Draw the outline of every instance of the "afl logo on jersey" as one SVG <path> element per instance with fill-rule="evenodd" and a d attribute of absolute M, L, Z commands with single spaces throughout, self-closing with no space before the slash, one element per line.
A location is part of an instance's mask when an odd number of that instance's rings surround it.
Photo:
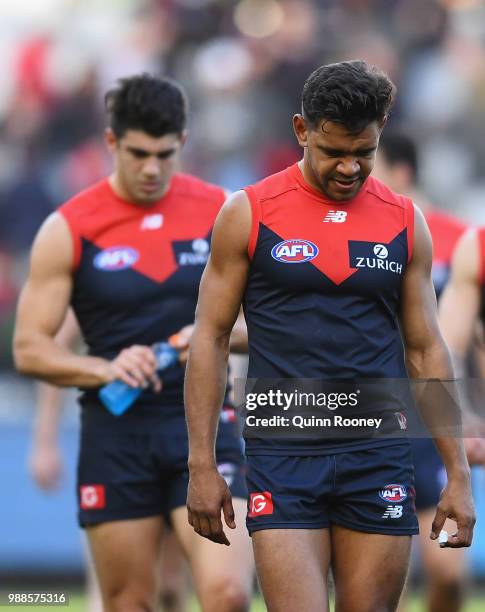
<path fill-rule="evenodd" d="M 280 242 L 272 248 L 271 254 L 274 259 L 282 263 L 303 263 L 314 259 L 318 254 L 318 247 L 312 242 L 300 239 L 291 239 Z"/>
<path fill-rule="evenodd" d="M 101 270 L 108 271 L 118 271 L 130 268 L 134 265 L 139 258 L 139 252 L 132 248 L 125 246 L 114 246 L 106 249 L 96 255 L 93 261 L 95 267 Z"/>
<path fill-rule="evenodd" d="M 379 493 L 379 497 L 388 503 L 398 503 L 404 501 L 407 497 L 407 490 L 405 486 L 400 484 L 387 484 Z"/>

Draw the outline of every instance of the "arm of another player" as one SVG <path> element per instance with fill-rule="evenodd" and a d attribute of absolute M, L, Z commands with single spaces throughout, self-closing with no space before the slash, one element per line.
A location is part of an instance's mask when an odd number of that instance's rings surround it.
<path fill-rule="evenodd" d="M 481 298 L 480 277 L 480 257 L 477 230 L 471 229 L 462 236 L 457 245 L 453 256 L 450 279 L 439 302 L 439 320 L 443 336 L 451 351 L 456 371 L 461 378 L 464 374 L 465 368 L 464 362 L 471 344 L 475 337 L 477 323 L 479 316 Z M 485 442 L 483 438 L 472 437 L 464 439 L 468 458 L 471 464 L 483 464 L 485 460 Z M 464 406 L 464 426 L 465 434 L 473 435 L 485 435 L 485 420 L 477 416 L 465 402 Z"/>
<path fill-rule="evenodd" d="M 453 378 L 453 369 L 448 351 L 438 326 L 436 300 L 431 278 L 432 244 L 428 228 L 421 212 L 415 206 L 415 227 L 413 257 L 406 270 L 403 282 L 401 308 L 401 325 L 406 355 L 406 364 L 411 378 L 449 380 Z M 433 524 L 431 538 L 436 539 L 447 517 L 456 521 L 458 529 L 457 533 L 449 538 L 448 546 L 455 547 L 469 546 L 472 540 L 475 517 L 471 492 L 470 471 L 465 454 L 463 439 L 451 436 L 440 436 L 433 438 L 447 470 L 448 482 L 442 493 Z M 433 404 L 432 409 L 440 412 L 440 407 Z M 419 406 L 421 410 L 425 409 L 430 406 Z"/>
<path fill-rule="evenodd" d="M 442 333 L 455 361 L 455 366 L 460 375 L 463 371 L 463 363 L 471 343 L 478 318 L 480 305 L 479 260 L 479 253 L 476 230 L 470 230 L 462 236 L 457 245 L 453 255 L 450 279 L 444 290 L 439 303 L 439 320 Z"/>
<path fill-rule="evenodd" d="M 231 528 L 235 527 L 231 496 L 230 492 L 223 478 L 218 474 L 215 456 L 215 442 L 219 413 L 222 405 L 227 378 L 227 364 L 231 331 L 239 313 L 243 294 L 246 284 L 249 262 L 247 251 L 251 222 L 249 203 L 245 192 L 236 192 L 226 203 L 219 214 L 213 230 L 211 254 L 201 282 L 194 331 L 191 341 L 185 384 L 186 415 L 189 435 L 189 464 L 190 477 L 187 501 L 189 522 L 197 533 L 213 541 L 228 545 L 221 521 L 221 508 L 224 513 L 225 522 Z"/>
<path fill-rule="evenodd" d="M 231 332 L 229 349 L 231 353 L 239 354 L 248 352 L 248 344 L 247 329 L 242 308 Z M 189 353 L 189 347 L 194 330 L 194 325 L 192 324 L 184 327 L 178 332 L 172 336 L 170 340 L 173 345 L 179 352 L 179 361 L 182 365 L 186 364 Z"/>
<path fill-rule="evenodd" d="M 37 407 L 32 439 L 32 448 L 29 460 L 30 473 L 39 487 L 45 490 L 52 490 L 56 488 L 62 475 L 62 461 L 58 443 L 58 430 L 63 397 L 63 392 L 60 388 L 40 381 L 37 386 Z M 62 346 L 69 348 L 73 346 L 80 337 L 80 331 L 73 312 L 69 309 L 61 328 L 55 339 Z"/>
<path fill-rule="evenodd" d="M 60 213 L 53 213 L 43 224 L 34 242 L 32 250 L 29 276 L 19 298 L 14 339 L 14 358 L 17 369 L 21 372 L 60 386 L 98 387 L 117 378 L 132 386 L 144 386 L 147 379 L 152 381 L 156 389 L 160 389 L 160 383 L 155 375 L 156 361 L 153 351 L 149 347 L 133 346 L 122 351 L 113 361 L 91 356 L 79 356 L 54 341 L 55 337 L 66 315 L 72 289 L 72 274 L 73 248 L 71 236 L 67 223 Z"/>

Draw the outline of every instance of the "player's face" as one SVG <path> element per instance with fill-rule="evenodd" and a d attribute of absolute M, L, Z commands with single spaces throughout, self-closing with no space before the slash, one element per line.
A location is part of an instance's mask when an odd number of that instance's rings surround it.
<path fill-rule="evenodd" d="M 111 130 L 107 130 L 106 137 L 108 146 L 115 158 L 115 170 L 114 179 L 122 197 L 139 205 L 149 205 L 154 203 L 162 197 L 168 189 L 170 180 L 177 167 L 179 153 L 185 140 L 185 134 L 168 134 L 161 137 L 154 137 L 142 131 L 136 130 L 128 130 L 118 139 Z"/>
<path fill-rule="evenodd" d="M 351 133 L 341 124 L 327 121 L 323 121 L 314 129 L 310 128 L 301 115 L 295 115 L 294 120 L 294 127 L 299 143 L 304 149 L 303 171 L 305 178 L 311 186 L 320 191 L 328 198 L 337 201 L 346 201 L 355 197 L 372 170 L 382 127 L 377 122 L 373 122 L 359 133 Z"/>

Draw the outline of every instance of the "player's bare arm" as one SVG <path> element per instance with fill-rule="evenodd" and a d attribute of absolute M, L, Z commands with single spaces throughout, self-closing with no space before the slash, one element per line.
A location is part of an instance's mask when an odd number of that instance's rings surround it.
<path fill-rule="evenodd" d="M 133 386 L 145 385 L 148 378 L 157 389 L 161 385 L 155 374 L 156 360 L 150 347 L 135 346 L 124 350 L 111 362 L 102 358 L 77 355 L 54 340 L 66 315 L 72 290 L 73 247 L 70 233 L 66 221 L 58 212 L 48 218 L 39 231 L 32 249 L 29 277 L 21 293 L 18 305 L 14 341 L 14 356 L 17 369 L 24 374 L 36 377 L 59 386 L 96 387 L 118 378 Z"/>
<path fill-rule="evenodd" d="M 457 244 L 452 260 L 451 275 L 440 301 L 439 310 L 439 318 L 441 331 L 456 363 L 455 367 L 462 371 L 462 364 L 472 340 L 479 313 L 480 305 L 479 258 L 479 251 L 476 230 L 472 229 L 465 233 Z"/>
<path fill-rule="evenodd" d="M 57 488 L 63 472 L 62 461 L 62 454 L 59 447 L 58 438 L 59 424 L 62 407 L 63 391 L 57 387 L 40 381 L 37 385 L 37 397 L 36 418 L 33 430 L 32 443 L 32 448 L 29 460 L 30 473 L 39 487 L 44 490 L 51 490 Z M 65 347 L 72 348 L 80 336 L 80 330 L 73 312 L 69 309 L 65 319 L 56 337 L 56 342 Z"/>
<path fill-rule="evenodd" d="M 402 296 L 401 324 L 406 356 L 406 363 L 410 377 L 420 379 L 439 379 L 448 380 L 453 378 L 453 370 L 450 356 L 438 326 L 436 299 L 431 280 L 431 266 L 432 252 L 431 239 L 424 219 L 419 209 L 415 208 L 415 224 L 414 247 L 412 260 L 408 267 L 403 281 Z M 453 547 L 471 546 L 475 517 L 471 492 L 470 473 L 462 439 L 449 436 L 433 438 L 447 470 L 448 483 L 442 493 L 433 524 L 431 538 L 436 539 L 447 517 L 457 522 L 457 533 L 451 536 L 447 545 Z M 441 410 L 437 405 L 436 410 Z"/>
<path fill-rule="evenodd" d="M 464 362 L 469 349 L 475 336 L 478 324 L 481 299 L 479 251 L 478 239 L 476 230 L 472 229 L 462 236 L 456 247 L 452 262 L 451 277 L 443 293 L 439 306 L 439 318 L 441 330 L 452 355 L 456 374 L 461 378 L 465 372 Z M 477 416 L 465 401 L 464 406 L 464 433 L 471 436 L 464 439 L 467 456 L 470 464 L 483 464 L 485 460 L 485 439 L 476 436 L 485 436 L 485 420 Z"/>
<path fill-rule="evenodd" d="M 243 313 L 241 308 L 231 333 L 229 347 L 231 353 L 239 354 L 248 352 L 248 346 L 247 329 Z M 189 348 L 194 329 L 194 324 L 184 327 L 170 339 L 171 343 L 179 351 L 179 361 L 182 365 L 186 364 L 189 353 Z"/>
<path fill-rule="evenodd" d="M 185 400 L 189 439 L 189 463 L 190 478 L 187 502 L 189 522 L 199 534 L 221 544 L 229 544 L 223 530 L 221 515 L 222 507 L 226 524 L 231 528 L 235 527 L 230 491 L 217 470 L 214 450 L 219 412 L 224 398 L 231 331 L 237 319 L 245 286 L 249 264 L 247 249 L 251 220 L 249 203 L 244 192 L 237 192 L 226 202 L 217 219 L 213 230 L 211 254 L 201 282 L 193 336 L 191 342 L 185 385 Z"/>

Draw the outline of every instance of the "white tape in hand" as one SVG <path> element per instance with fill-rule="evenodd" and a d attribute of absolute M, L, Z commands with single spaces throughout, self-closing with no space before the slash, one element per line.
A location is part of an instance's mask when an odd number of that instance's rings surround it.
<path fill-rule="evenodd" d="M 439 535 L 438 541 L 440 546 L 441 547 L 445 547 L 448 541 L 448 534 L 446 531 L 442 530 Z"/>

